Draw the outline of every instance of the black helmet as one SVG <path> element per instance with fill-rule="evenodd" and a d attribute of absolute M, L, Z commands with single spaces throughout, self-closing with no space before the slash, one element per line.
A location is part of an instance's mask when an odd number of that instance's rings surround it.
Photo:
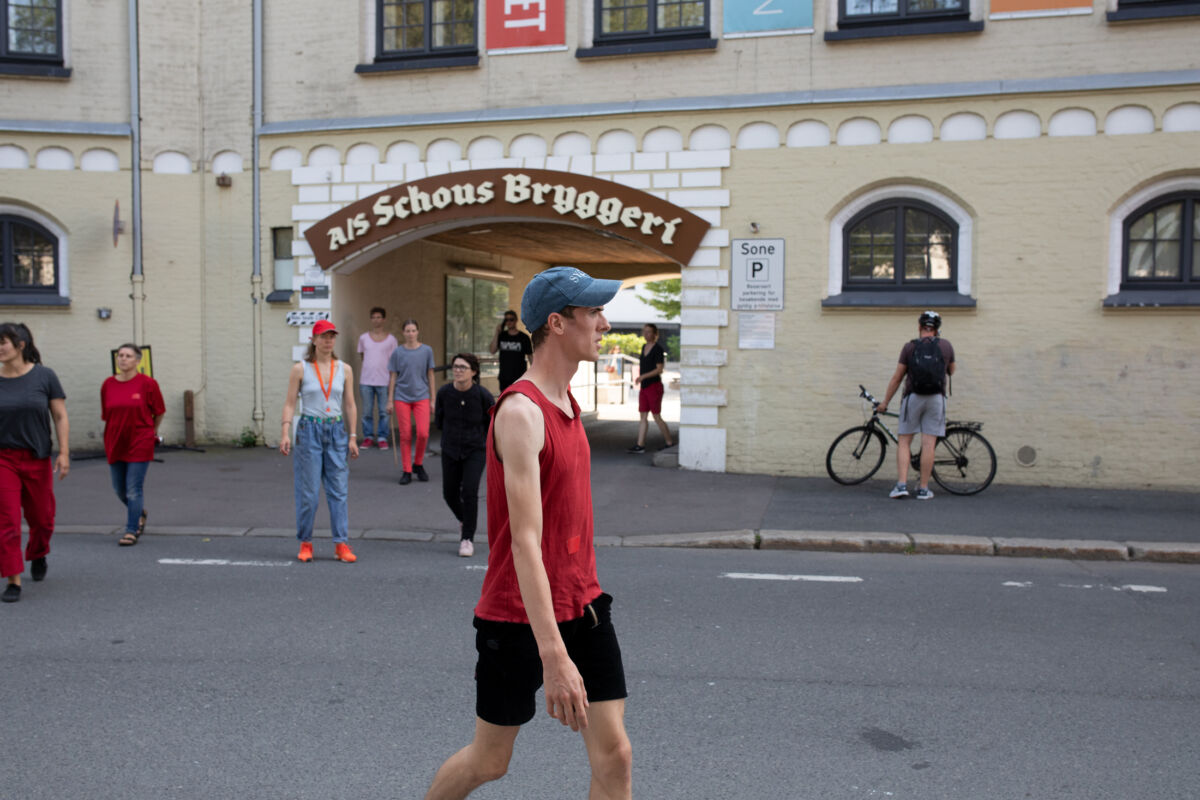
<path fill-rule="evenodd" d="M 940 316 L 936 311 L 926 310 L 920 315 L 919 324 L 922 327 L 930 327 L 936 331 L 939 330 L 942 321 Z"/>

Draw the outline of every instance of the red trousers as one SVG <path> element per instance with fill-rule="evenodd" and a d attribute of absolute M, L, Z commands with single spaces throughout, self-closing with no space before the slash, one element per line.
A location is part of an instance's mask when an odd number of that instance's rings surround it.
<path fill-rule="evenodd" d="M 397 422 L 401 464 L 403 472 L 411 472 L 413 464 L 421 465 L 428 441 L 430 428 L 430 402 L 428 398 L 416 402 L 394 401 L 395 413 Z M 413 425 L 415 421 L 416 438 L 415 459 L 413 449 Z"/>
<path fill-rule="evenodd" d="M 36 459 L 31 450 L 0 448 L 0 578 L 22 574 L 25 561 L 46 556 L 50 551 L 49 543 L 53 532 L 56 506 L 53 491 L 53 474 L 50 458 Z M 23 559 L 21 552 L 21 523 L 22 511 L 30 529 L 29 539 Z"/>

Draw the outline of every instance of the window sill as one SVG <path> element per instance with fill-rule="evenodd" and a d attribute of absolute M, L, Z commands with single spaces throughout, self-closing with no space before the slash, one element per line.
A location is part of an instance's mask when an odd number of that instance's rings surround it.
<path fill-rule="evenodd" d="M 477 51 L 445 55 L 425 55 L 408 58 L 391 60 L 381 60 L 368 64 L 359 64 L 355 66 L 355 73 L 360 74 L 372 74 L 419 70 L 470 67 L 477 67 L 481 58 Z"/>
<path fill-rule="evenodd" d="M 1108 12 L 1106 17 L 1108 22 L 1116 22 L 1140 20 L 1147 20 L 1185 16 L 1193 16 L 1200 15 L 1200 2 L 1185 2 L 1169 5 L 1140 7 L 1135 5 Z"/>
<path fill-rule="evenodd" d="M 32 77 L 39 78 L 66 79 L 71 76 L 72 69 L 60 65 L 14 62 L 0 62 L 0 75 Z"/>
<path fill-rule="evenodd" d="M 632 55 L 710 50 L 716 49 L 717 40 L 712 38 L 690 38 L 688 39 L 651 39 L 644 41 L 615 44 L 599 43 L 590 48 L 576 49 L 575 58 L 583 59 Z"/>
<path fill-rule="evenodd" d="M 48 294 L 36 292 L 26 292 L 14 291 L 12 292 L 0 292 L 0 306 L 70 306 L 70 298 L 54 294 Z"/>
<path fill-rule="evenodd" d="M 1154 290 L 1136 289 L 1132 290 L 1126 289 L 1105 298 L 1102 304 L 1104 308 L 1163 308 L 1200 307 L 1200 288 L 1184 288 L 1180 289 L 1162 289 Z"/>
<path fill-rule="evenodd" d="M 265 297 L 265 301 L 269 303 L 290 303 L 295 292 L 291 290 L 276 290 L 271 292 Z"/>
<path fill-rule="evenodd" d="M 915 290 L 888 291 L 883 290 L 845 290 L 840 294 L 825 298 L 820 302 L 823 308 L 976 308 L 976 300 L 970 296 L 960 294 L 955 291 Z"/>
<path fill-rule="evenodd" d="M 984 27 L 984 21 L 960 20 L 945 20 L 943 21 L 924 21 L 900 23 L 888 23 L 858 27 L 847 27 L 834 31 L 827 31 L 824 35 L 825 41 L 835 41 L 904 36 L 968 33 L 981 32 Z"/>

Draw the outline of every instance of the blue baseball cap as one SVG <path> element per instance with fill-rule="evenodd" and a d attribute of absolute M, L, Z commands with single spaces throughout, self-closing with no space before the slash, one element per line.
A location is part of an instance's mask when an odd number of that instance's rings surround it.
<path fill-rule="evenodd" d="M 596 279 L 576 268 L 560 266 L 551 268 L 535 275 L 524 291 L 521 307 L 521 317 L 528 330 L 535 331 L 545 325 L 550 314 L 560 311 L 567 306 L 586 307 L 596 307 L 606 305 L 621 288 L 621 281 Z"/>

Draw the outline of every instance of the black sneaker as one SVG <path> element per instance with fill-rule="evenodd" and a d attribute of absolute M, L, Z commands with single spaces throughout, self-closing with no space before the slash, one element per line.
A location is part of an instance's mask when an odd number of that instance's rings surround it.
<path fill-rule="evenodd" d="M 635 445 L 629 448 L 626 452 L 632 454 L 641 454 L 646 452 L 644 446 L 635 444 Z"/>
<path fill-rule="evenodd" d="M 20 600 L 21 587 L 16 584 L 9 583 L 4 591 L 0 596 L 0 602 L 12 603 Z"/>
<path fill-rule="evenodd" d="M 45 557 L 32 559 L 31 566 L 31 574 L 33 581 L 38 582 L 43 580 L 47 573 L 47 562 Z"/>
<path fill-rule="evenodd" d="M 422 482 L 429 482 L 429 477 L 421 464 L 416 464 L 413 469 L 418 480 Z"/>
<path fill-rule="evenodd" d="M 409 485 L 412 481 L 412 472 L 404 472 L 399 480 L 399 485 Z"/>

